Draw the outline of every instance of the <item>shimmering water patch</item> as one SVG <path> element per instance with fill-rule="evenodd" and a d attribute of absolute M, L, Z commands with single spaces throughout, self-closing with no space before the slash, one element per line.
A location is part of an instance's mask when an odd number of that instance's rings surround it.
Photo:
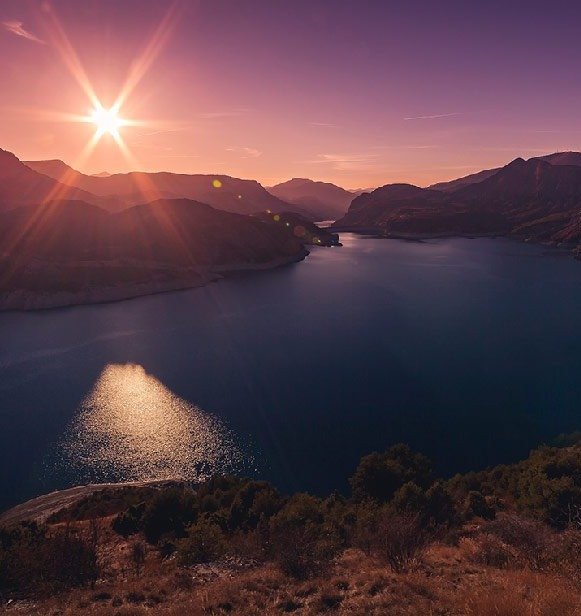
<path fill-rule="evenodd" d="M 248 462 L 231 433 L 219 419 L 177 396 L 141 366 L 132 364 L 109 364 L 103 370 L 91 391 L 83 401 L 67 432 L 61 448 L 62 460 L 69 471 L 73 471 L 77 477 L 90 481 L 142 481 L 174 478 L 191 481 L 202 480 L 215 473 L 237 472 Z"/>

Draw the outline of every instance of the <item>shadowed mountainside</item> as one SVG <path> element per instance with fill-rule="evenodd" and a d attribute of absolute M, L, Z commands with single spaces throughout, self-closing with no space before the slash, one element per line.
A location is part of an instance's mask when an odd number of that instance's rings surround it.
<path fill-rule="evenodd" d="M 242 269 L 262 269 L 302 259 L 307 254 L 301 242 L 277 226 L 265 224 L 256 218 L 220 211 L 205 204 L 184 199 L 158 201 L 130 208 L 116 214 L 109 213 L 95 206 L 81 202 L 53 202 L 43 206 L 22 207 L 6 213 L 0 217 L 0 308 L 34 308 L 119 299 L 160 291 L 197 286 L 218 278 L 225 272 Z"/>
<path fill-rule="evenodd" d="M 491 169 L 483 170 L 479 172 L 446 182 L 440 182 L 429 186 L 430 189 L 439 190 L 447 192 L 452 192 L 463 187 L 480 182 L 491 177 L 501 170 L 501 167 Z M 577 152 L 558 152 L 553 154 L 537 157 L 531 160 L 542 160 L 553 165 L 558 165 L 581 166 L 581 153 Z"/>
<path fill-rule="evenodd" d="M 480 182 L 490 177 L 499 171 L 501 168 L 495 168 L 493 169 L 483 170 L 479 172 L 472 174 L 453 180 L 445 182 L 440 182 L 429 186 L 430 189 L 443 191 L 447 192 L 451 192 L 465 186 Z"/>
<path fill-rule="evenodd" d="M 71 187 L 41 173 L 35 171 L 23 163 L 13 154 L 0 148 L 0 211 L 6 211 L 13 208 L 24 206 L 41 204 L 49 200 L 80 200 L 93 205 L 98 205 L 110 209 L 116 207 L 117 200 L 113 197 L 107 197 L 97 196 L 77 187 Z"/>
<path fill-rule="evenodd" d="M 441 190 L 430 188 L 425 189 L 403 184 L 387 185 L 355 199 L 346 215 L 335 224 L 337 228 L 365 229 L 378 231 L 386 235 L 421 235 L 425 236 L 474 234 L 507 235 L 528 240 L 575 246 L 581 242 L 581 167 L 567 164 L 554 164 L 538 158 L 526 161 L 519 157 L 491 175 L 474 183 L 461 182 L 456 188 Z M 545 158 L 561 161 L 575 159 L 574 152 Z"/>
<path fill-rule="evenodd" d="M 301 178 L 295 178 L 266 189 L 272 194 L 287 202 L 319 214 L 318 220 L 336 220 L 345 214 L 352 201 L 358 193 L 353 193 L 331 183 L 324 182 Z"/>

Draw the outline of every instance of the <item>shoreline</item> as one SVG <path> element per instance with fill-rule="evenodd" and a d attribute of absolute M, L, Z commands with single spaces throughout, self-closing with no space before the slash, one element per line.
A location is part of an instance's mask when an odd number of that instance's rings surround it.
<path fill-rule="evenodd" d="M 92 483 L 74 486 L 57 490 L 34 497 L 0 512 L 0 524 L 13 524 L 28 521 L 44 522 L 53 515 L 74 504 L 80 500 L 97 492 L 108 490 L 122 490 L 126 488 L 159 488 L 177 485 L 190 485 L 188 481 L 168 478 L 164 479 L 137 481 L 130 481 L 114 483 Z"/>
<path fill-rule="evenodd" d="M 533 238 L 522 237 L 499 232 L 467 233 L 437 233 L 425 234 L 421 233 L 395 234 L 386 234 L 381 232 L 381 229 L 369 227 L 331 227 L 335 232 L 350 233 L 358 235 L 365 236 L 369 239 L 377 239 L 396 240 L 414 242 L 423 242 L 428 240 L 449 239 L 480 239 L 484 238 L 497 239 L 504 239 L 541 246 L 555 250 L 566 251 L 576 259 L 581 260 L 581 247 L 575 243 L 558 243 L 534 240 Z"/>
<path fill-rule="evenodd" d="M 132 285 L 104 287 L 73 292 L 60 291 L 53 293 L 41 293 L 19 290 L 6 293 L 0 296 L 0 312 L 26 312 L 48 310 L 85 305 L 93 305 L 119 302 L 147 296 L 199 288 L 240 273 L 267 271 L 302 261 L 308 256 L 309 252 L 304 248 L 300 253 L 291 257 L 282 257 L 263 263 L 246 263 L 215 266 L 202 269 L 193 270 L 185 278 L 164 282 L 137 283 Z"/>
<path fill-rule="evenodd" d="M 329 227 L 337 233 L 353 233 L 359 235 L 371 236 L 374 239 L 391 239 L 409 241 L 420 241 L 435 239 L 449 239 L 454 238 L 465 239 L 488 238 L 511 238 L 507 234 L 498 232 L 494 233 L 489 232 L 481 233 L 453 233 L 449 232 L 435 233 L 384 233 L 380 228 L 366 227 Z"/>

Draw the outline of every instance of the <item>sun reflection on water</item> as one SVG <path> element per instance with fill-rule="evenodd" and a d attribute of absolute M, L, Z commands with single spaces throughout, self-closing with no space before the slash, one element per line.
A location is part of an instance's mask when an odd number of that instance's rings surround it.
<path fill-rule="evenodd" d="M 68 466 L 81 474 L 83 478 L 95 481 L 141 481 L 163 479 L 202 480 L 214 473 L 234 472 L 248 461 L 235 443 L 232 435 L 218 419 L 177 396 L 141 366 L 132 364 L 110 364 L 105 367 L 88 396 L 82 402 L 78 414 L 70 426 L 62 451 Z"/>

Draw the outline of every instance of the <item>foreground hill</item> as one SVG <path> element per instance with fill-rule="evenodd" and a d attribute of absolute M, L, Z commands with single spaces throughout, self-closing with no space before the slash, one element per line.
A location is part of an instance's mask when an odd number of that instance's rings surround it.
<path fill-rule="evenodd" d="M 317 498 L 307 494 L 282 495 L 269 483 L 219 475 L 194 486 L 176 482 L 90 486 L 41 497 L 0 516 L 0 591 L 6 613 L 118 616 L 231 614 L 250 615 L 286 613 L 413 616 L 432 614 L 455 616 L 579 616 L 581 587 L 581 446 L 541 447 L 521 462 L 439 480 L 433 475 L 430 460 L 400 443 L 383 452 L 364 456 L 350 478 L 351 494 Z"/>
<path fill-rule="evenodd" d="M 292 210 L 313 219 L 311 213 L 302 207 L 290 205 L 267 191 L 255 180 L 244 180 L 224 175 L 180 174 L 165 172 L 148 173 L 143 172 L 103 175 L 86 175 L 75 170 L 60 160 L 27 161 L 26 165 L 36 171 L 69 186 L 86 191 L 103 198 L 116 199 L 107 209 L 118 211 L 134 205 L 159 199 L 185 198 L 205 203 L 225 211 L 244 214 L 251 214 L 257 211 L 268 210 L 275 212 Z"/>
<path fill-rule="evenodd" d="M 106 197 L 98 196 L 77 187 L 71 187 L 41 173 L 35 171 L 23 163 L 13 154 L 4 150 L 0 149 L 0 212 L 18 207 L 39 204 L 51 200 L 81 200 L 87 203 L 107 207 L 115 207 L 115 199 Z"/>
<path fill-rule="evenodd" d="M 286 182 L 281 183 L 267 189 L 270 193 L 287 202 L 317 213 L 317 220 L 336 220 L 344 215 L 356 194 L 330 183 L 301 178 L 294 178 Z"/>
<path fill-rule="evenodd" d="M 486 172 L 473 182 L 461 181 L 455 186 L 440 190 L 433 188 L 424 189 L 409 185 L 388 185 L 354 199 L 346 215 L 336 223 L 337 228 L 365 229 L 378 231 L 386 235 L 404 235 L 425 236 L 475 234 L 503 235 L 514 236 L 527 240 L 569 245 L 574 248 L 581 243 L 581 166 L 565 164 L 554 164 L 541 159 L 524 160 L 519 158 L 488 176 Z M 572 155 L 568 152 L 566 160 L 570 160 Z"/>
<path fill-rule="evenodd" d="M 161 291 L 198 286 L 219 278 L 229 271 L 245 269 L 263 269 L 302 259 L 307 253 L 300 241 L 277 226 L 266 224 L 255 218 L 217 210 L 208 205 L 184 199 L 160 200 L 112 214 L 84 202 L 65 201 L 15 209 L 0 216 L 0 309 L 39 308 L 119 299 Z"/>

